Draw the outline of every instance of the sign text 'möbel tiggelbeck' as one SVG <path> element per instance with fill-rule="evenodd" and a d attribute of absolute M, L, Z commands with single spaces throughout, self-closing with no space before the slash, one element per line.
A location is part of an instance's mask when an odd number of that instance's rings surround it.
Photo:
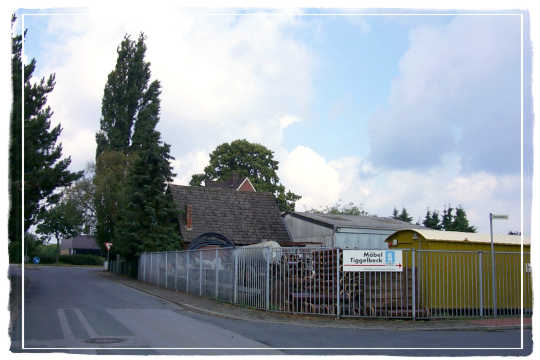
<path fill-rule="evenodd" d="M 343 271 L 353 272 L 372 271 L 401 272 L 403 267 L 402 256 L 402 250 L 343 250 Z"/>

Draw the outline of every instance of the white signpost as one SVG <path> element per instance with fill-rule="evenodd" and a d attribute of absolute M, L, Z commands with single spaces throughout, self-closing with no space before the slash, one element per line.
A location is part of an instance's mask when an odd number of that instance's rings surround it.
<path fill-rule="evenodd" d="M 343 271 L 348 272 L 382 271 L 387 272 L 402 272 L 403 267 L 402 256 L 402 250 L 343 250 Z"/>
<path fill-rule="evenodd" d="M 108 270 L 109 257 L 109 253 L 111 246 L 112 248 L 112 243 L 109 242 L 105 242 L 104 244 L 107 250 L 107 259 L 104 264 L 105 271 L 106 270 Z"/>

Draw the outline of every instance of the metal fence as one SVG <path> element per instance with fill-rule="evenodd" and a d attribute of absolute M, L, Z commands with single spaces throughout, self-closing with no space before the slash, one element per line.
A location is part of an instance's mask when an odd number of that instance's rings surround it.
<path fill-rule="evenodd" d="M 532 284 L 529 253 L 523 254 L 523 264 L 520 253 L 495 253 L 496 273 L 493 278 L 490 252 L 414 250 L 402 250 L 403 270 L 398 272 L 343 272 L 342 249 L 300 248 L 218 248 L 207 250 L 143 253 L 138 262 L 138 279 L 161 287 L 269 311 L 349 317 L 403 318 L 422 319 L 520 315 L 522 308 L 525 315 L 532 315 Z M 495 279 L 495 293 L 491 286 Z M 523 285 L 523 301 L 520 295 Z"/>

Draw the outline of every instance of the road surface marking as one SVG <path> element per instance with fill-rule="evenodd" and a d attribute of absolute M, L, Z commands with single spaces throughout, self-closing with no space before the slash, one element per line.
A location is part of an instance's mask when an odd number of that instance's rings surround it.
<path fill-rule="evenodd" d="M 69 326 L 68 322 L 64 309 L 57 309 L 57 312 L 61 328 L 63 334 L 65 339 L 70 340 L 75 340 L 75 337 Z"/>
<path fill-rule="evenodd" d="M 83 314 L 80 309 L 76 308 L 73 309 L 77 317 L 88 334 L 90 338 L 94 338 L 98 337 L 98 335 L 91 326 L 90 324 Z"/>

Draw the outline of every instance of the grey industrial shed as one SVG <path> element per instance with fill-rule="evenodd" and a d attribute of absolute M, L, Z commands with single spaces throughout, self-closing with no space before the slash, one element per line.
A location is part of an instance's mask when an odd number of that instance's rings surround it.
<path fill-rule="evenodd" d="M 284 214 L 284 220 L 291 238 L 294 243 L 308 243 L 316 246 L 335 247 L 346 249 L 387 249 L 388 245 L 385 243 L 385 239 L 397 230 L 412 229 L 423 229 L 425 227 L 386 217 L 322 214 L 317 214 L 306 212 L 294 212 Z"/>

